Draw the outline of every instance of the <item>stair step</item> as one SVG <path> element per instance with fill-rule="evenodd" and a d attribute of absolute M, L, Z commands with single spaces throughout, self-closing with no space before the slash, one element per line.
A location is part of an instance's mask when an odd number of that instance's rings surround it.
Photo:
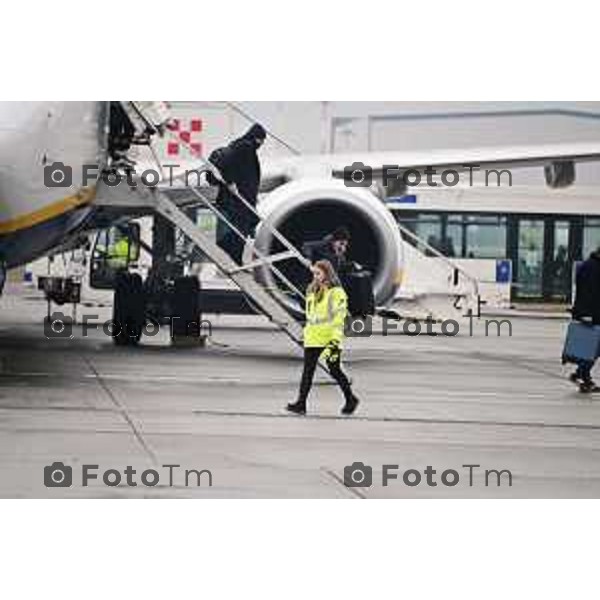
<path fill-rule="evenodd" d="M 210 238 L 202 232 L 192 220 L 173 202 L 163 193 L 156 190 L 154 196 L 156 210 L 176 226 L 197 245 L 199 249 L 225 273 L 237 286 L 240 290 L 246 294 L 262 313 L 263 313 L 298 345 L 302 345 L 302 326 L 283 307 L 278 301 L 256 281 L 251 273 L 243 270 Z"/>

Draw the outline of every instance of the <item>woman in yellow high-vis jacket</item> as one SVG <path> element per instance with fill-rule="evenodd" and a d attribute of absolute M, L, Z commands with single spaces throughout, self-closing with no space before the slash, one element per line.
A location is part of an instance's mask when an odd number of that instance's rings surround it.
<path fill-rule="evenodd" d="M 350 383 L 340 366 L 341 346 L 344 335 L 344 328 L 347 311 L 347 297 L 330 262 L 322 259 L 312 266 L 313 280 L 308 288 L 306 298 L 306 324 L 304 330 L 304 365 L 298 399 L 295 403 L 286 405 L 288 411 L 298 414 L 306 414 L 306 401 L 310 391 L 319 358 L 324 358 L 331 374 L 341 388 L 345 398 L 345 404 L 342 409 L 342 415 L 352 415 L 360 402 L 352 392 Z"/>

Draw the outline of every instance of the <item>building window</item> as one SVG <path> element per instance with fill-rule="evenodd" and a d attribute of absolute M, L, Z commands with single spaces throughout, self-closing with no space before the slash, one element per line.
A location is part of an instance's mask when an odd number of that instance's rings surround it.
<path fill-rule="evenodd" d="M 442 215 L 436 214 L 414 213 L 402 213 L 398 215 L 398 221 L 422 240 L 437 250 L 441 252 L 442 232 Z M 428 254 L 425 244 L 416 243 L 412 240 L 407 240 L 421 251 Z"/>
<path fill-rule="evenodd" d="M 462 215 L 456 215 L 450 214 L 447 218 L 445 237 L 445 255 L 451 258 L 461 258 L 465 256 L 466 241 L 465 238 L 465 217 Z"/>
<path fill-rule="evenodd" d="M 466 239 L 465 258 L 474 258 L 497 259 L 506 258 L 507 220 L 506 216 L 485 216 L 467 216 L 465 221 Z"/>
<path fill-rule="evenodd" d="M 588 258 L 593 251 L 600 247 L 600 219 L 596 218 L 585 218 L 584 221 L 582 254 L 584 259 Z"/>
<path fill-rule="evenodd" d="M 414 233 L 422 240 L 449 258 L 473 258 L 496 259 L 506 258 L 507 220 L 506 216 L 492 215 L 435 214 L 410 212 L 397 213 L 397 220 Z M 429 255 L 424 244 L 416 244 L 410 241 L 425 253 Z"/>

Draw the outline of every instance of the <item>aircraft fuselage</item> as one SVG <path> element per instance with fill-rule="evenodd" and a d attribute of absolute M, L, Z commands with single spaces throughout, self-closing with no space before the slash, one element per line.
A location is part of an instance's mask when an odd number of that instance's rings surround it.
<path fill-rule="evenodd" d="M 80 226 L 90 213 L 96 187 L 81 185 L 82 164 L 104 164 L 106 159 L 106 142 L 108 131 L 107 102 L 1 102 L 0 107 L 0 259 L 10 268 L 35 259 L 61 243 Z"/>

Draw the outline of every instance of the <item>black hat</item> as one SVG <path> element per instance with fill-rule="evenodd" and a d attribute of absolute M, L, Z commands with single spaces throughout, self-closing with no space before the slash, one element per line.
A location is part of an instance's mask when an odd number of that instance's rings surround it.
<path fill-rule="evenodd" d="M 254 139 L 259 139 L 264 140 L 267 135 L 266 131 L 262 125 L 255 123 L 250 128 L 244 136 L 245 138 Z"/>

